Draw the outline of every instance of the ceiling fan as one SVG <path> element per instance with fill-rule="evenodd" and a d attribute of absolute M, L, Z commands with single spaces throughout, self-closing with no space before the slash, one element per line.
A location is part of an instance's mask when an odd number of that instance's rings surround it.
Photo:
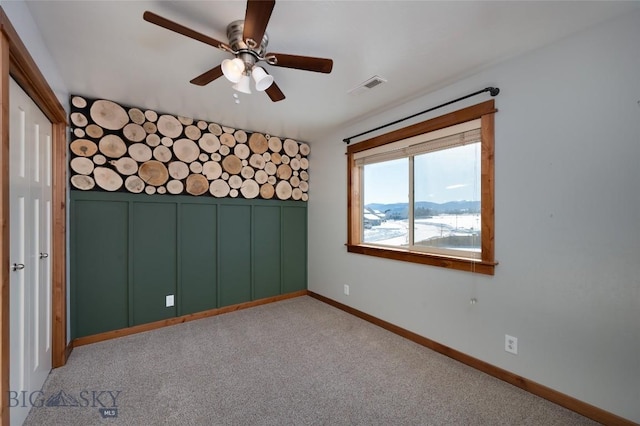
<path fill-rule="evenodd" d="M 144 20 L 159 26 L 205 43 L 234 55 L 235 59 L 226 59 L 219 65 L 194 78 L 190 82 L 196 85 L 204 86 L 223 75 L 234 84 L 233 88 L 244 93 L 250 93 L 250 82 L 252 76 L 258 91 L 265 91 L 273 102 L 281 101 L 286 97 L 265 69 L 255 64 L 263 60 L 269 65 L 325 73 L 330 73 L 334 62 L 330 59 L 277 53 L 265 53 L 269 39 L 266 30 L 273 9 L 275 5 L 275 0 L 248 0 L 244 20 L 238 20 L 230 23 L 227 28 L 228 44 L 220 41 L 146 10 L 143 15 Z"/>

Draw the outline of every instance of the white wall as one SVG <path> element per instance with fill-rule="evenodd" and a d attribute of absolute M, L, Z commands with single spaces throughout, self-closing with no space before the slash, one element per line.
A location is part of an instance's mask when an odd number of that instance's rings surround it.
<path fill-rule="evenodd" d="M 527 378 L 639 423 L 640 419 L 640 207 L 640 9 L 635 12 L 529 54 L 512 59 L 441 90 L 327 136 L 312 145 L 312 177 L 309 207 L 309 289 Z M 501 94 L 496 99 L 496 259 L 500 262 L 493 277 L 346 253 L 346 164 L 343 138 L 491 85 L 501 88 Z M 504 352 L 504 333 L 519 337 L 519 355 Z M 343 284 L 351 285 L 351 296 L 342 295 Z M 491 98 L 485 94 L 469 101 L 466 105 Z M 450 109 L 419 117 L 420 121 L 444 113 Z M 474 306 L 468 302 L 472 297 L 479 301 Z"/>

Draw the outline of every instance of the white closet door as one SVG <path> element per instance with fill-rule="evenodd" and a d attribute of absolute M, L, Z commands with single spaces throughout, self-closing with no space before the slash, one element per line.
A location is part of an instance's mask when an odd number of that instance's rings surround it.
<path fill-rule="evenodd" d="M 11 79 L 10 90 L 10 230 L 11 249 L 10 310 L 10 391 L 20 395 L 40 390 L 51 368 L 51 279 L 50 256 L 51 215 L 51 139 L 52 127 L 49 121 L 17 83 Z M 20 400 L 10 411 L 11 425 L 21 425 L 30 408 L 28 401 Z"/>

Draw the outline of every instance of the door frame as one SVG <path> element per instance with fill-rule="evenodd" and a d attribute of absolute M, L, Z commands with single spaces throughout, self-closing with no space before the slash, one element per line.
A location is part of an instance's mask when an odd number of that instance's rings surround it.
<path fill-rule="evenodd" d="M 9 161 L 9 78 L 13 77 L 52 123 L 52 233 L 51 237 L 52 287 L 52 320 L 52 364 L 53 368 L 65 365 L 71 346 L 67 346 L 66 237 L 67 149 L 66 136 L 67 126 L 66 113 L 0 5 L 0 187 L 0 385 L 0 425 L 9 425 L 10 359 L 9 361 L 10 323 L 9 311 L 10 307 L 10 250 Z"/>

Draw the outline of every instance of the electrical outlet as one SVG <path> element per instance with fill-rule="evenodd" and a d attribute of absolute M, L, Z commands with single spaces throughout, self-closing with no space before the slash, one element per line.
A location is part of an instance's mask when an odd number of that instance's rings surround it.
<path fill-rule="evenodd" d="M 166 298 L 166 307 L 170 307 L 174 306 L 174 295 L 167 295 Z"/>
<path fill-rule="evenodd" d="M 350 290 L 349 285 L 345 284 L 344 287 L 344 294 L 348 296 L 350 294 Z"/>
<path fill-rule="evenodd" d="M 505 351 L 506 351 L 515 355 L 519 354 L 518 353 L 518 341 L 517 337 L 514 337 L 506 334 L 505 337 Z"/>

